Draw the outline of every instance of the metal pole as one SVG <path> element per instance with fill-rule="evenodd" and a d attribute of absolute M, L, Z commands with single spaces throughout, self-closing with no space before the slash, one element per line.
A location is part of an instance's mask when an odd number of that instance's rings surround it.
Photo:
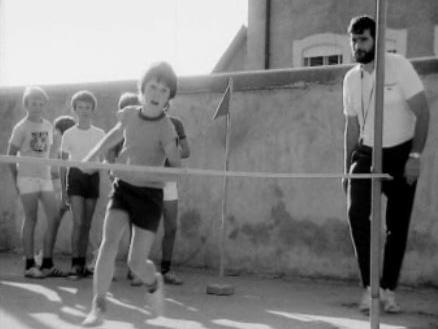
<path fill-rule="evenodd" d="M 383 123 L 384 95 L 385 61 L 385 41 L 386 19 L 386 0 L 377 0 L 376 11 L 375 73 L 375 84 L 376 88 L 374 108 L 375 108 L 374 127 L 374 139 L 372 169 L 372 173 L 382 173 L 382 155 Z M 380 325 L 380 300 L 379 296 L 380 284 L 380 264 L 381 242 L 381 179 L 372 179 L 372 203 L 370 259 L 371 301 L 370 324 L 372 329 L 379 329 Z"/>
<path fill-rule="evenodd" d="M 225 246 L 225 227 L 227 212 L 227 206 L 228 192 L 227 194 L 228 186 L 228 176 L 224 174 L 223 183 L 222 203 L 221 212 L 220 239 L 220 268 L 219 273 L 220 277 L 224 277 Z M 231 123 L 230 112 L 228 112 L 226 116 L 226 125 L 225 148 L 225 158 L 224 171 L 227 172 L 229 168 L 229 146 L 231 127 Z M 233 82 L 231 79 L 230 84 L 230 104 L 231 100 L 233 88 Z"/>

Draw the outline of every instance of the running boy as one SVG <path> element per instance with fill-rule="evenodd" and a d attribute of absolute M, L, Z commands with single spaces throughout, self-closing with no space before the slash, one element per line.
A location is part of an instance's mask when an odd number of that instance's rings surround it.
<path fill-rule="evenodd" d="M 93 298 L 91 310 L 82 325 L 90 326 L 99 324 L 103 319 L 103 314 L 106 309 L 106 302 L 105 298 L 113 276 L 114 266 L 120 240 L 126 230 L 132 222 L 132 235 L 128 259 L 128 265 L 135 274 L 142 279 L 146 287 L 147 298 L 155 314 L 161 315 L 163 306 L 163 281 L 162 277 L 148 257 L 159 223 L 162 214 L 163 198 L 163 182 L 148 175 L 125 171 L 117 171 L 104 222 L 103 239 L 100 246 L 93 283 Z M 119 121 L 96 147 L 86 157 L 83 161 L 88 161 L 97 157 L 118 143 L 125 137 L 124 147 L 118 161 L 127 164 L 153 166 L 163 166 L 166 158 L 172 167 L 180 167 L 180 158 L 176 143 L 176 135 L 173 125 L 163 110 L 175 95 L 177 87 L 177 77 L 169 64 L 161 62 L 152 66 L 141 79 L 138 86 L 142 105 L 126 107 L 119 114 Z"/>
<path fill-rule="evenodd" d="M 99 185 L 100 179 L 98 171 L 90 171 L 85 172 L 78 168 L 70 167 L 67 175 L 61 175 L 61 182 L 64 202 L 69 203 L 72 211 L 73 225 L 71 241 L 72 255 L 72 267 L 68 278 L 75 279 L 87 276 L 92 275 L 92 272 L 86 268 L 86 257 L 89 238 L 89 233 L 99 193 Z M 92 116 L 97 106 L 97 101 L 94 95 L 88 91 L 79 91 L 71 98 L 71 107 L 77 118 L 77 124 L 66 131 L 62 137 L 61 145 L 62 159 L 80 160 L 103 138 L 105 134 L 103 130 L 92 125 Z"/>
<path fill-rule="evenodd" d="M 26 260 L 24 275 L 30 278 L 58 277 L 66 275 L 53 265 L 53 248 L 60 219 L 57 215 L 58 209 L 58 204 L 54 193 L 49 166 L 22 163 L 9 165 L 15 185 L 22 201 L 24 212 L 24 220 L 22 230 L 22 239 L 24 255 Z M 48 102 L 48 95 L 41 87 L 26 87 L 23 96 L 23 105 L 26 111 L 26 116 L 15 125 L 9 140 L 7 154 L 14 156 L 26 156 L 42 158 L 48 158 L 54 155 L 53 140 L 53 128 L 50 122 L 43 118 Z M 47 228 L 44 236 L 43 247 L 43 261 L 40 269 L 35 263 L 34 256 L 34 236 L 38 212 L 38 201 L 41 201 L 45 211 L 47 220 Z"/>

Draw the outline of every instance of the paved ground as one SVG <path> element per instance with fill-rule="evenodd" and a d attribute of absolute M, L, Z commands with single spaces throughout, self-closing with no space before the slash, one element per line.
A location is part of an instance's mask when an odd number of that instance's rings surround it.
<path fill-rule="evenodd" d="M 363 329 L 370 328 L 368 317 L 361 315 L 356 309 L 361 290 L 355 285 L 336 282 L 318 282 L 306 280 L 288 280 L 251 277 L 229 277 L 225 278 L 236 288 L 234 296 L 222 297 L 205 294 L 207 283 L 221 283 L 216 274 L 192 269 L 177 269 L 186 283 L 182 287 L 166 287 L 166 313 L 164 317 L 154 319 L 144 306 L 142 288 L 132 288 L 124 278 L 126 273 L 123 264 L 119 264 L 117 276 L 118 280 L 113 282 L 107 320 L 98 328 L 117 329 L 133 328 L 224 329 Z M 0 329 L 65 329 L 78 327 L 90 305 L 92 282 L 88 279 L 73 281 L 65 279 L 53 279 L 35 280 L 22 278 L 21 258 L 12 254 L 0 254 Z M 404 313 L 397 315 L 381 315 L 381 329 L 438 329 L 438 290 L 401 288 L 400 295 Z M 67 267 L 67 260 L 63 260 L 62 266 Z"/>

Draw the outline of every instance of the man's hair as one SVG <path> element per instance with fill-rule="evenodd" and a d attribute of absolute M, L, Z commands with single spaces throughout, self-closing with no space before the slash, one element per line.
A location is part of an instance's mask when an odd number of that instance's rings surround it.
<path fill-rule="evenodd" d="M 375 19 L 370 16 L 366 15 L 360 15 L 362 16 L 353 17 L 350 22 L 348 29 L 348 33 L 353 34 L 361 34 L 368 30 L 370 31 L 370 35 L 371 35 L 373 39 L 375 39 L 376 25 Z"/>
<path fill-rule="evenodd" d="M 177 78 L 176 74 L 170 64 L 166 62 L 159 62 L 152 65 L 145 73 L 140 80 L 138 86 L 139 92 L 143 95 L 146 83 L 153 79 L 158 79 L 156 80 L 167 85 L 170 90 L 169 100 L 175 97 L 177 89 Z"/>
<path fill-rule="evenodd" d="M 60 132 L 62 136 L 66 130 L 74 126 L 76 123 L 75 119 L 71 116 L 67 115 L 63 115 L 58 117 L 54 120 L 54 128 L 60 131 Z"/>
<path fill-rule="evenodd" d="M 92 92 L 85 90 L 81 90 L 83 91 L 79 91 L 74 94 L 71 99 L 71 106 L 74 110 L 75 108 L 76 102 L 80 101 L 89 103 L 92 105 L 92 109 L 95 110 L 97 106 L 97 100 L 93 93 L 90 93 Z"/>
<path fill-rule="evenodd" d="M 140 105 L 140 101 L 138 97 L 138 94 L 130 92 L 124 92 L 120 97 L 118 103 L 118 109 L 120 110 L 128 106 L 136 105 Z"/>
<path fill-rule="evenodd" d="M 26 107 L 27 107 L 27 102 L 29 98 L 35 97 L 44 99 L 47 103 L 49 99 L 47 92 L 46 94 L 45 90 L 40 87 L 36 86 L 29 86 L 27 87 L 26 87 L 23 93 L 23 99 L 22 97 L 23 106 Z"/>

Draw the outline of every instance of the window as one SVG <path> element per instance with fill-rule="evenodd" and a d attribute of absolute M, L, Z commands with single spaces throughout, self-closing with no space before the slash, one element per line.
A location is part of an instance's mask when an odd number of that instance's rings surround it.
<path fill-rule="evenodd" d="M 303 65 L 306 66 L 312 66 L 331 65 L 342 64 L 343 62 L 343 56 L 341 55 L 330 55 L 326 56 L 322 56 L 304 57 L 304 61 Z"/>
<path fill-rule="evenodd" d="M 344 35 L 329 33 L 323 33 L 310 36 L 303 39 L 294 41 L 293 44 L 293 67 L 308 66 L 333 65 L 344 63 L 347 63 L 351 61 L 351 54 L 348 35 Z"/>

